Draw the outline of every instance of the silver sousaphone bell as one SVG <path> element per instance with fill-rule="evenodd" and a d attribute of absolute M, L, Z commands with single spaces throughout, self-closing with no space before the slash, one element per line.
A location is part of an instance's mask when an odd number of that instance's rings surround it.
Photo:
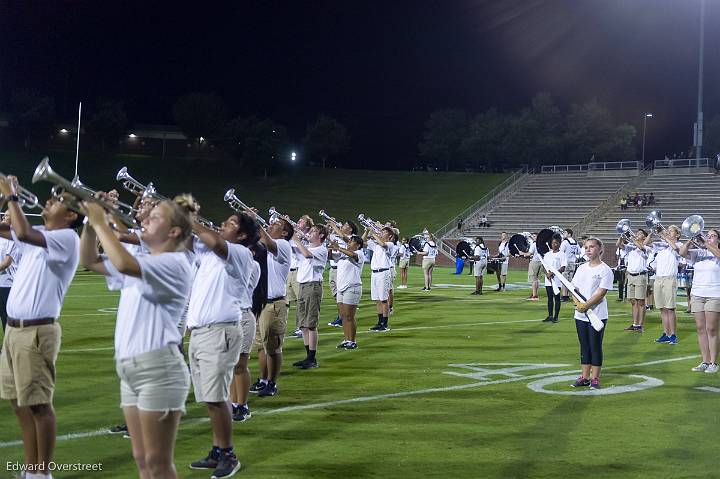
<path fill-rule="evenodd" d="M 681 226 L 681 230 L 683 235 L 689 238 L 694 245 L 700 248 L 704 248 L 705 237 L 703 236 L 704 222 L 704 218 L 701 216 L 696 214 L 687 217 L 683 222 Z"/>

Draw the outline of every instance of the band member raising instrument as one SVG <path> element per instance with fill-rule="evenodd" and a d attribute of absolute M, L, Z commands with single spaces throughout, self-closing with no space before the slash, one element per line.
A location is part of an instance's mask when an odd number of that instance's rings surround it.
<path fill-rule="evenodd" d="M 482 295 L 483 283 L 483 276 L 486 268 L 489 251 L 482 237 L 478 236 L 475 241 L 475 246 L 473 252 L 473 274 L 475 278 L 475 291 L 470 294 L 477 295 Z"/>
<path fill-rule="evenodd" d="M 400 284 L 397 289 L 407 289 L 408 269 L 412 253 L 408 239 L 405 237 L 401 239 L 401 243 L 398 248 L 399 265 L 398 265 L 400 272 Z"/>
<path fill-rule="evenodd" d="M 2 330 L 5 331 L 7 320 L 7 303 L 15 274 L 21 257 L 19 250 L 16 246 L 14 241 L 0 237 L 0 319 L 2 323 Z M 12 227 L 10 214 L 7 210 L 2 217 L 2 224 Z"/>
<path fill-rule="evenodd" d="M 626 255 L 628 282 L 627 296 L 630 300 L 632 305 L 632 324 L 624 329 L 627 331 L 643 332 L 643 326 L 646 312 L 645 307 L 645 301 L 647 286 L 647 258 L 648 254 L 644 242 L 648 235 L 644 229 L 638 229 L 631 241 L 624 245 Z M 617 241 L 616 248 L 623 248 L 623 237 L 621 236 Z"/>
<path fill-rule="evenodd" d="M 297 280 L 299 284 L 299 293 L 296 310 L 297 322 L 302 332 L 306 354 L 305 358 L 292 364 L 302 369 L 318 368 L 316 357 L 318 340 L 317 329 L 323 292 L 323 273 L 328 257 L 327 247 L 323 244 L 327 235 L 327 229 L 322 225 L 313 225 L 307 236 L 307 246 L 303 243 L 300 233 L 296 232 L 293 238 L 293 250 L 298 256 L 298 263 Z"/>
<path fill-rule="evenodd" d="M 422 251 L 417 252 L 417 255 L 423 256 L 422 265 L 424 280 L 424 286 L 423 291 L 430 291 L 432 283 L 432 275 L 438 250 L 432 233 L 427 232 L 426 239 Z"/>
<path fill-rule="evenodd" d="M 356 335 L 357 329 L 355 314 L 362 295 L 362 270 L 365 260 L 365 256 L 362 250 L 363 242 L 361 237 L 354 235 L 350 238 L 347 247 L 339 246 L 337 242 L 331 243 L 330 248 L 343 254 L 338 261 L 338 272 L 337 281 L 338 293 L 336 299 L 341 313 L 344 339 L 336 348 L 343 349 L 357 349 Z"/>
<path fill-rule="evenodd" d="M 498 247 L 498 253 L 496 257 L 502 259 L 500 266 L 495 272 L 496 274 L 498 285 L 495 291 L 505 291 L 506 280 L 508 271 L 508 266 L 510 253 L 509 248 L 509 237 L 507 233 L 503 231 L 501 234 L 501 238 Z"/>
<path fill-rule="evenodd" d="M 571 282 L 575 272 L 577 259 L 580 252 L 579 244 L 574 240 L 572 229 L 568 228 L 565 231 L 565 237 L 562 242 L 559 250 L 566 255 L 566 260 L 567 266 L 562 275 Z M 563 283 L 562 288 L 562 301 L 569 301 L 569 293 Z"/>
<path fill-rule="evenodd" d="M 537 234 L 533 233 L 532 235 L 532 244 L 530 244 L 528 252 L 519 252 L 520 255 L 529 258 L 531 258 L 528 267 L 528 282 L 531 282 L 532 286 L 531 294 L 526 300 L 537 301 L 539 298 L 538 294 L 539 286 L 539 277 L 543 269 L 541 258 L 537 250 L 537 246 L 535 242 Z"/>
<path fill-rule="evenodd" d="M 701 247 L 691 248 L 692 239 L 688 240 L 680 249 L 679 254 L 689 259 L 694 265 L 694 275 L 691 296 L 691 309 L 695 319 L 699 347 L 702 357 L 702 362 L 691 370 L 697 372 L 716 373 L 720 368 L 717 363 L 718 349 L 718 320 L 720 312 L 720 249 L 718 245 L 718 237 L 720 233 L 715 229 L 710 229 Z"/>
<path fill-rule="evenodd" d="M 597 332 L 591 325 L 590 321 L 585 313 L 592 309 L 605 326 L 608 318 L 607 301 L 605 297 L 608 290 L 612 288 L 613 280 L 613 273 L 609 266 L 601 260 L 603 246 L 601 240 L 589 237 L 585 243 L 585 253 L 589 260 L 578 267 L 572 282 L 575 290 L 588 300 L 584 302 L 579 301 L 573 296 L 576 309 L 574 314 L 577 334 L 580 345 L 581 374 L 572 386 L 577 387 L 589 386 L 594 389 L 600 389 L 600 376 L 603 359 L 602 343 L 606 327 Z"/>
<path fill-rule="evenodd" d="M 214 477 L 229 477 L 239 470 L 241 466 L 234 451 L 232 439 L 232 418 L 228 400 L 235 367 L 239 360 L 244 336 L 251 333 L 254 338 L 254 327 L 243 331 L 240 326 L 241 320 L 245 319 L 243 324 L 254 323 L 249 297 L 260 277 L 260 266 L 254 261 L 252 251 L 239 243 L 250 235 L 257 235 L 257 225 L 254 219 L 244 214 L 231 214 L 221 225 L 220 234 L 195 221 L 192 226 L 199 241 L 194 241 L 193 247 L 199 266 L 193 283 L 189 305 L 187 327 L 190 332 L 189 356 L 195 400 L 207 404 L 213 437 L 210 451 L 206 457 L 191 463 L 190 469 L 212 469 Z M 251 284 L 251 276 L 256 281 Z"/>
<path fill-rule="evenodd" d="M 370 328 L 371 331 L 382 332 L 389 330 L 388 319 L 388 300 L 391 283 L 390 262 L 390 257 L 391 249 L 395 247 L 393 243 L 395 236 L 395 232 L 390 228 L 386 227 L 377 232 L 366 229 L 363 235 L 363 242 L 370 236 L 373 238 L 367 241 L 367 248 L 372 251 L 371 266 L 371 299 L 376 302 L 378 321 L 376 325 Z"/>
<path fill-rule="evenodd" d="M 291 259 L 290 270 L 287 279 L 287 295 L 286 297 L 289 308 L 294 301 L 296 304 L 299 297 L 299 284 L 297 280 L 298 261 L 299 257 L 295 254 L 291 254 Z M 302 215 L 296 223 L 297 229 L 301 234 L 301 237 L 304 238 L 308 234 L 310 229 L 314 224 L 313 219 L 308 215 Z M 298 321 L 298 317 L 296 313 L 296 322 L 294 331 L 294 335 L 299 338 L 303 337 Z M 307 244 L 305 239 L 300 239 L 306 243 Z"/>
<path fill-rule="evenodd" d="M 328 221 L 326 227 L 330 233 L 328 239 L 332 242 L 337 243 L 340 247 L 345 248 L 351 236 L 357 234 L 357 227 L 352 221 L 347 221 L 340 226 L 334 221 Z M 330 261 L 329 284 L 331 292 L 334 298 L 337 299 L 337 286 L 338 262 L 343 255 L 336 250 L 330 253 Z M 327 324 L 330 326 L 339 327 L 343 327 L 343 320 L 340 303 L 337 303 L 338 311 L 338 316 L 331 322 Z"/>
<path fill-rule="evenodd" d="M 116 369 L 121 380 L 121 404 L 131 437 L 133 454 L 141 477 L 177 477 L 173 459 L 174 448 L 180 417 L 184 412 L 190 381 L 188 370 L 179 348 L 182 338 L 176 324 L 187 303 L 193 272 L 185 246 L 192 233 L 192 222 L 190 214 L 196 212 L 196 203 L 190 195 L 183 195 L 157 204 L 143 223 L 142 242 L 148 247 L 150 254 L 133 256 L 128 253 L 109 226 L 105 212 L 98 203 L 84 202 L 88 217 L 88 226 L 84 229 L 81 241 L 81 261 L 86 268 L 104 275 L 110 289 L 121 291 L 116 323 L 115 342 Z M 106 257 L 98 256 L 97 237 L 102 244 Z"/>
<path fill-rule="evenodd" d="M 64 204 L 53 196 L 47 201 L 42 211 L 44 226 L 31 227 L 18 202 L 18 193 L 21 189 L 16 178 L 2 176 L 0 180 L 0 194 L 7 203 L 12 225 L 0 223 L 0 237 L 13 241 L 21 256 L 8 298 L 7 309 L 8 318 L 0 360 L 0 397 L 10 401 L 22 431 L 25 465 L 41 477 L 50 477 L 48 466 L 53 459 L 56 431 L 56 420 L 53 406 L 56 372 L 55 366 L 61 341 L 61 330 L 58 320 L 64 298 L 77 267 L 79 259 L 79 237 L 74 229 L 82 224 L 83 216 L 67 208 Z"/>
<path fill-rule="evenodd" d="M 559 313 L 561 306 L 561 301 L 560 288 L 561 282 L 559 278 L 555 278 L 552 273 L 546 271 L 545 276 L 545 286 L 547 297 L 547 303 L 548 315 L 542 322 L 548 322 L 557 323 L 559 319 Z M 561 241 L 561 236 L 558 234 L 553 234 L 551 242 L 551 249 L 544 255 L 544 261 L 561 273 L 564 273 L 567 263 L 567 256 L 565 252 L 560 251 Z M 553 293 L 557 288 L 558 294 Z"/>

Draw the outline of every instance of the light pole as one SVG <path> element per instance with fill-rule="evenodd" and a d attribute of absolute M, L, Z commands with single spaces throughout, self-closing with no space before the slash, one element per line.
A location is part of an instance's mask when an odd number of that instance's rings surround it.
<path fill-rule="evenodd" d="M 646 137 L 647 119 L 653 117 L 653 113 L 646 113 L 644 116 L 643 130 L 642 151 L 642 168 L 645 168 L 645 147 Z"/>
<path fill-rule="evenodd" d="M 705 0 L 700 0 L 700 32 L 699 55 L 698 88 L 697 121 L 695 125 L 695 136 L 696 158 L 700 159 L 702 155 L 702 151 L 704 122 L 702 109 L 703 95 L 703 83 L 704 61 L 704 28 L 705 6 Z"/>

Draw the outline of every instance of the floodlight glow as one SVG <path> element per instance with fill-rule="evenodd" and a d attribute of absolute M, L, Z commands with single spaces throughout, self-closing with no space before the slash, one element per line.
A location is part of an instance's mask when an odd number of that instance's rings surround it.
<path fill-rule="evenodd" d="M 63 128 L 58 131 L 62 134 L 66 134 L 70 132 L 67 129 Z"/>
<path fill-rule="evenodd" d="M 653 116 L 653 114 L 651 113 L 647 113 L 645 116 L 648 118 L 652 118 Z"/>
<path fill-rule="evenodd" d="M 138 138 L 136 137 L 138 136 L 133 133 L 132 133 L 127 136 L 132 139 Z"/>

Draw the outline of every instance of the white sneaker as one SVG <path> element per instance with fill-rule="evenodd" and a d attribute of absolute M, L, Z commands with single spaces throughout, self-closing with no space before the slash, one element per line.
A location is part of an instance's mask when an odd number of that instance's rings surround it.
<path fill-rule="evenodd" d="M 692 368 L 691 371 L 696 372 L 703 372 L 707 370 L 710 366 L 710 364 L 703 362 L 702 362 L 697 366 Z M 717 370 L 718 369 L 714 370 L 717 371 Z"/>
<path fill-rule="evenodd" d="M 719 367 L 717 363 L 711 363 L 705 370 L 704 372 L 707 373 L 715 373 L 719 371 L 720 369 L 720 365 Z"/>

